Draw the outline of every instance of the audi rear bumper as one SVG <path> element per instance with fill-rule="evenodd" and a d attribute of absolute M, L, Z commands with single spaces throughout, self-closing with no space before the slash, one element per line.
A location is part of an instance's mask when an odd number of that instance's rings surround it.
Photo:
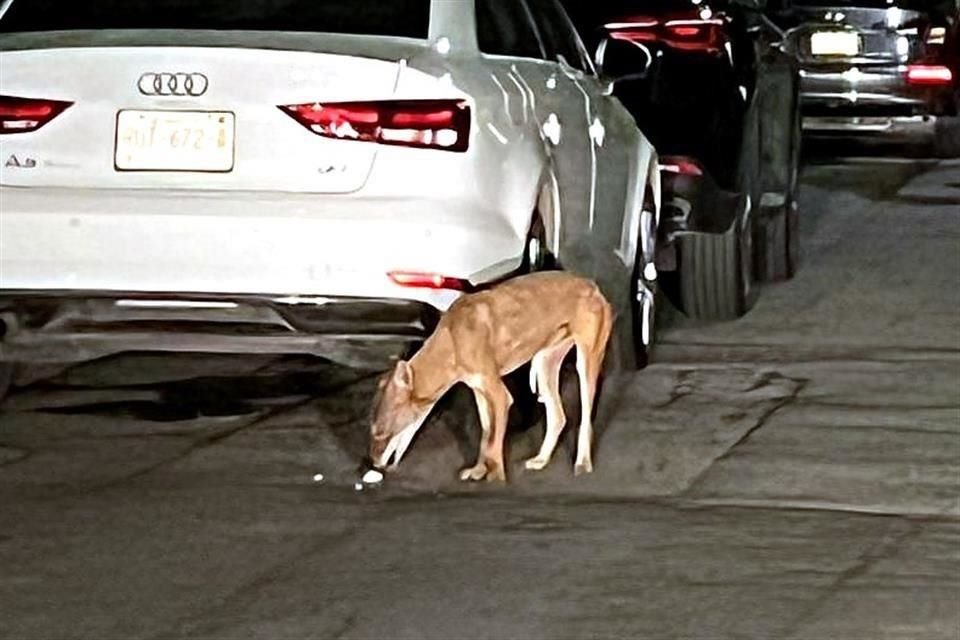
<path fill-rule="evenodd" d="M 438 322 L 441 311 L 420 301 L 396 299 L 250 296 L 126 294 L 87 292 L 6 292 L 0 293 L 0 361 L 27 363 L 68 363 L 81 362 L 124 352 L 191 352 L 247 354 L 309 354 L 357 368 L 382 368 L 391 358 L 403 355 L 424 339 Z"/>

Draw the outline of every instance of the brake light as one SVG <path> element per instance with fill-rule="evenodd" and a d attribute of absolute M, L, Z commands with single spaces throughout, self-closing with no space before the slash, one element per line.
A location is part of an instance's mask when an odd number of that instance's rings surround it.
<path fill-rule="evenodd" d="M 323 137 L 462 152 L 469 148 L 470 108 L 463 100 L 395 100 L 391 101 L 312 103 L 280 106 L 279 108 L 309 130 Z"/>
<path fill-rule="evenodd" d="M 388 273 L 389 278 L 398 285 L 408 287 L 438 289 L 446 289 L 462 291 L 467 289 L 468 283 L 464 280 L 432 273 L 397 271 L 393 271 Z"/>
<path fill-rule="evenodd" d="M 692 159 L 679 157 L 665 157 L 660 159 L 660 170 L 664 172 L 677 174 L 680 175 L 699 176 L 703 175 L 703 171 L 699 164 Z"/>
<path fill-rule="evenodd" d="M 37 130 L 68 108 L 73 103 L 63 101 L 35 99 L 7 96 L 0 96 L 0 134 L 29 132 Z"/>
<path fill-rule="evenodd" d="M 719 53 L 723 51 L 725 40 L 722 18 L 686 18 L 662 20 L 652 17 L 642 16 L 629 21 L 607 23 L 605 26 L 613 39 L 645 43 L 659 43 L 677 50 L 710 53 Z"/>
<path fill-rule="evenodd" d="M 667 28 L 677 37 L 686 38 L 691 38 L 700 35 L 705 28 L 706 27 L 674 25 Z"/>
<path fill-rule="evenodd" d="M 949 85 L 953 79 L 952 71 L 947 67 L 940 65 L 911 65 L 907 67 L 906 76 L 907 83 L 911 85 L 930 86 L 936 86 Z"/>

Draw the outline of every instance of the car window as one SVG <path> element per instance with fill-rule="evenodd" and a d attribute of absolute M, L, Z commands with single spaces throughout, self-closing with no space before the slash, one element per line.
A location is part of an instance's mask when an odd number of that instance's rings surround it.
<path fill-rule="evenodd" d="M 322 32 L 427 38 L 429 27 L 430 0 L 313 0 L 78 0 L 70 3 L 59 0 L 15 0 L 0 20 L 0 32 L 9 32 L 92 29 L 193 29 Z"/>
<path fill-rule="evenodd" d="M 557 59 L 560 55 L 572 67 L 588 73 L 593 73 L 593 67 L 577 33 L 566 13 L 556 0 L 527 0 L 531 8 L 548 55 L 552 59 Z"/>
<path fill-rule="evenodd" d="M 544 58 L 544 53 L 537 33 L 525 6 L 516 0 L 477 0 L 476 5 L 478 46 L 482 52 L 490 54 L 532 58 Z"/>

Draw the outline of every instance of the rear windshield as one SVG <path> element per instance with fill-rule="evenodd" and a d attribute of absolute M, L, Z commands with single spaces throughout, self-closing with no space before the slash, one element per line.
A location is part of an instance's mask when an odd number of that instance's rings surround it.
<path fill-rule="evenodd" d="M 94 29 L 194 29 L 317 32 L 407 37 L 424 39 L 428 36 L 430 0 L 14 0 L 0 20 L 0 32 L 15 32 Z"/>

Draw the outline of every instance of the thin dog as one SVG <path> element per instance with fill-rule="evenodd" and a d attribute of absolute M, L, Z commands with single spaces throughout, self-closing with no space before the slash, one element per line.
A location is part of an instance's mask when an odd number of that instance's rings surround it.
<path fill-rule="evenodd" d="M 566 421 L 560 394 L 560 371 L 566 355 L 575 347 L 580 391 L 581 412 L 574 474 L 592 472 L 592 412 L 596 386 L 613 323 L 613 309 L 593 281 L 565 272 L 551 271 L 522 276 L 477 293 L 462 296 L 445 313 L 432 335 L 409 361 L 401 361 L 381 380 L 370 435 L 370 458 L 378 469 L 398 464 L 437 401 L 454 385 L 463 382 L 474 392 L 482 433 L 477 464 L 461 471 L 460 480 L 506 481 L 503 447 L 509 409 L 513 400 L 501 377 L 530 362 L 530 385 L 546 408 L 546 433 L 538 454 L 525 462 L 526 469 L 541 470 L 549 463 Z"/>

